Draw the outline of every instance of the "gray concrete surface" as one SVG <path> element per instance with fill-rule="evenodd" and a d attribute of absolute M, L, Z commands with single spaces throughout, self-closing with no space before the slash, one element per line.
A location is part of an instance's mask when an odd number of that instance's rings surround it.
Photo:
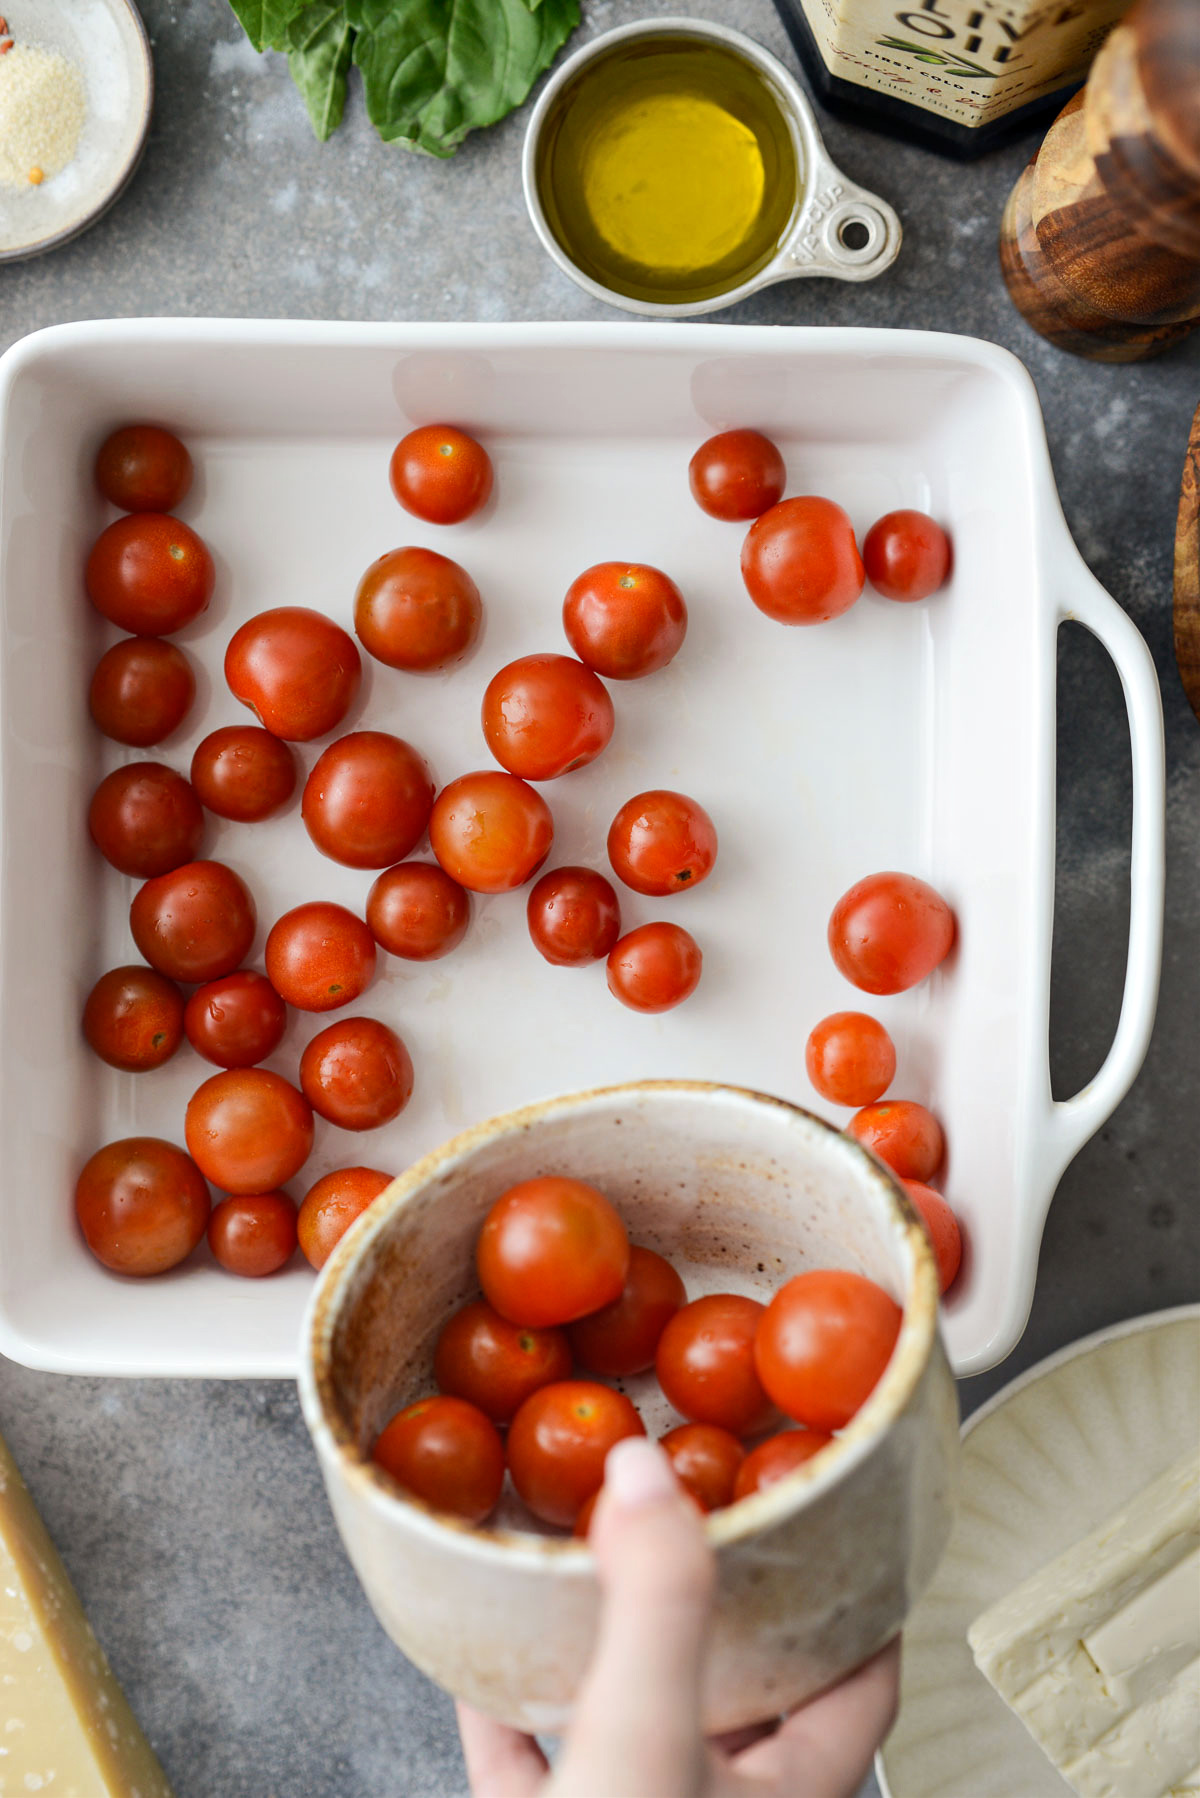
<path fill-rule="evenodd" d="M 465 1788 L 448 1704 L 392 1648 L 372 1619 L 334 1533 L 292 1390 L 284 1385 L 66 1380 L 0 1363 L 0 1418 L 98 1630 L 181 1798 L 452 1798 Z M 1168 723 L 1170 860 L 1166 965 L 1158 1026 L 1145 1070 L 1127 1102 L 1066 1174 L 1049 1220 L 1033 1318 L 1007 1367 L 964 1385 L 966 1407 L 1047 1351 L 1110 1320 L 1194 1298 L 1198 1289 L 1197 1169 L 1200 1163 L 1200 728 L 1187 710 L 1171 658 L 1170 543 L 1188 422 L 1200 393 L 1197 349 L 1139 368 L 1101 368 L 1058 355 L 1012 313 L 996 271 L 994 237 L 1003 200 L 1030 147 L 1027 141 L 969 168 L 827 120 L 828 145 L 849 174 L 889 196 L 905 220 L 905 250 L 890 276 L 860 288 L 823 281 L 777 287 L 731 315 L 742 322 L 887 324 L 975 333 L 1008 345 L 1026 360 L 1038 382 L 1065 511 L 1086 559 L 1147 635 L 1160 670 Z M 144 0 L 160 87 L 146 163 L 120 206 L 91 233 L 54 257 L 0 271 L 0 347 L 44 323 L 108 315 L 173 313 L 380 319 L 612 318 L 558 274 L 540 252 L 525 219 L 518 182 L 521 116 L 473 140 L 445 166 L 382 148 L 367 125 L 356 90 L 341 134 L 317 146 L 282 61 L 249 50 L 223 0 Z M 1060 845 L 1052 1054 L 1059 1093 L 1074 1091 L 1099 1066 L 1117 1015 L 1125 938 L 1129 787 L 1127 741 L 1117 681 L 1101 650 L 1072 628 L 1061 642 Z M 769 0 L 705 0 L 690 9 L 741 27 L 792 60 Z M 653 0 L 593 0 L 586 31 L 655 10 Z"/>

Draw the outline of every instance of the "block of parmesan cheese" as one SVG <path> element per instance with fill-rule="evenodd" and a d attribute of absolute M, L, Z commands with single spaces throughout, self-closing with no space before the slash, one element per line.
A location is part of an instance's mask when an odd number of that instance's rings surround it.
<path fill-rule="evenodd" d="M 117 1682 L 5 1443 L 0 1437 L 0 1794 L 10 1798 L 41 1792 L 48 1798 L 172 1798 L 170 1787 Z"/>

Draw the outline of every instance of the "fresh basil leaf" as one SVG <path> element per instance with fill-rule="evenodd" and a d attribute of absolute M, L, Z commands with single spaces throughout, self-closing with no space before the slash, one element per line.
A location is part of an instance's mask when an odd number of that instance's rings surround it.
<path fill-rule="evenodd" d="M 242 25 L 254 48 L 260 52 L 265 49 L 284 50 L 288 48 L 287 38 L 290 26 L 308 7 L 310 0 L 230 0 L 232 9 Z"/>
<path fill-rule="evenodd" d="M 293 22 L 288 34 L 288 60 L 293 81 L 304 99 L 315 134 L 319 140 L 325 141 L 341 122 L 346 94 L 346 79 L 351 57 L 353 31 L 346 21 L 343 0 L 318 0 L 307 6 L 300 18 Z"/>
<path fill-rule="evenodd" d="M 346 0 L 346 19 L 357 32 L 352 56 L 362 72 L 368 114 L 382 138 L 406 143 L 440 157 L 449 157 L 472 129 L 494 123 L 524 101 L 537 77 L 546 69 L 579 20 L 579 0 L 541 0 L 535 13 L 521 0 Z"/>

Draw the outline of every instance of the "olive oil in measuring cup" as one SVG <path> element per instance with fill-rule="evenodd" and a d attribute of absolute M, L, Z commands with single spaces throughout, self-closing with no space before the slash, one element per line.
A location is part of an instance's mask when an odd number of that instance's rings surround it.
<path fill-rule="evenodd" d="M 548 227 L 574 265 L 606 289 L 643 301 L 679 306 L 734 290 L 770 263 L 802 200 L 802 180 L 790 123 L 767 77 L 739 52 L 719 41 L 666 33 L 621 42 L 584 64 L 555 97 L 541 128 L 535 167 L 537 191 Z"/>

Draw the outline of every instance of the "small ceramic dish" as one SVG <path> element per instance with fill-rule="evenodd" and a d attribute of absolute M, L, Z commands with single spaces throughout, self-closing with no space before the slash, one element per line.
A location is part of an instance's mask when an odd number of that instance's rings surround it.
<path fill-rule="evenodd" d="M 956 1398 L 939 1332 L 936 1276 L 926 1236 L 890 1174 L 850 1138 L 791 1104 L 740 1089 L 673 1081 L 638 1083 L 540 1103 L 471 1129 L 397 1179 L 339 1244 L 313 1294 L 302 1342 L 300 1393 L 342 1539 L 383 1627 L 414 1663 L 457 1696 L 527 1731 L 561 1728 L 591 1651 L 598 1596 L 587 1545 L 518 1527 L 504 1504 L 489 1528 L 472 1530 L 409 1499 L 370 1461 L 369 1446 L 395 1410 L 432 1389 L 432 1346 L 447 1317 L 477 1292 L 473 1248 L 485 1212 L 506 1187 L 533 1174 L 570 1174 L 595 1183 L 618 1205 L 634 1240 L 670 1255 L 691 1295 L 736 1289 L 764 1299 L 804 1267 L 841 1266 L 876 1278 L 904 1307 L 898 1346 L 877 1388 L 834 1446 L 784 1481 L 707 1520 L 718 1563 L 718 1596 L 706 1676 L 706 1726 L 728 1730 L 782 1710 L 829 1684 L 891 1639 L 934 1571 L 950 1529 L 957 1447 Z M 625 1384 L 654 1436 L 676 1421 L 650 1374 Z"/>
<path fill-rule="evenodd" d="M 122 194 L 140 163 L 150 125 L 154 85 L 151 52 L 145 28 L 132 0 L 0 0 L 0 9 L 14 43 L 58 53 L 74 67 L 85 88 L 86 112 L 75 153 L 68 165 L 39 184 L 20 189 L 0 183 L 0 263 L 24 260 L 66 244 L 96 222 Z"/>
<path fill-rule="evenodd" d="M 968 1627 L 990 1604 L 1091 1530 L 1200 1440 L 1200 1305 L 1170 1310 L 1124 1322 L 1071 1344 L 1004 1387 L 965 1423 L 959 1509 L 946 1557 L 905 1629 L 900 1717 L 877 1762 L 883 1798 L 1071 1798 L 1071 1790 L 974 1664 L 966 1639 Z"/>

